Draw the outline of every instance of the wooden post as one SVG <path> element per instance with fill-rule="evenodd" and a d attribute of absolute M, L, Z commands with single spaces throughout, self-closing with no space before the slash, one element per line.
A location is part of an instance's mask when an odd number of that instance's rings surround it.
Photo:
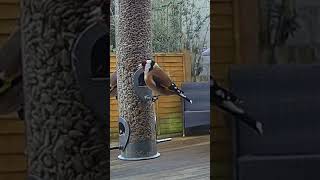
<path fill-rule="evenodd" d="M 191 70 L 192 72 L 191 63 L 192 65 L 191 60 L 191 56 L 189 51 L 185 50 L 183 52 L 184 56 L 183 59 L 184 63 L 183 61 L 184 69 L 184 74 L 185 78 L 184 76 L 186 82 L 190 82 L 192 81 Z"/>

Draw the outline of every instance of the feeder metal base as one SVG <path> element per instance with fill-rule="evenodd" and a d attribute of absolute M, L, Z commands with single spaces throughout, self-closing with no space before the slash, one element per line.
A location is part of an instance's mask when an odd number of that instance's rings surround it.
<path fill-rule="evenodd" d="M 118 156 L 118 157 L 120 160 L 133 161 L 145 160 L 152 159 L 156 158 L 160 156 L 160 153 L 157 153 L 156 155 L 148 157 L 133 158 L 128 158 L 124 157 L 121 155 Z"/>

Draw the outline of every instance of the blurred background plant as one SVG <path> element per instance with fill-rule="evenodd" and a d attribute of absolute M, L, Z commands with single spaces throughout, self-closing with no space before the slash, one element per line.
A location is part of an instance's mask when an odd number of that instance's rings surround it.
<path fill-rule="evenodd" d="M 202 58 L 202 52 L 210 47 L 210 12 L 210 0 L 152 0 L 152 12 L 153 16 L 152 23 L 153 23 L 152 32 L 153 39 L 152 46 L 154 53 L 190 53 L 191 57 L 192 79 L 194 81 L 207 81 L 208 78 L 210 62 L 208 62 L 209 58 Z M 118 0 L 112 0 L 111 7 L 110 46 L 112 52 L 116 52 L 116 28 L 118 11 L 117 10 Z"/>
<path fill-rule="evenodd" d="M 296 8 L 295 0 L 261 0 L 261 4 L 263 8 L 261 12 L 262 12 L 263 21 L 264 27 L 262 28 L 261 41 L 263 46 L 268 50 L 269 54 L 268 63 L 270 64 L 274 64 L 278 63 L 278 58 L 276 54 L 277 49 L 282 47 L 286 45 L 286 43 L 290 37 L 294 37 L 296 32 L 300 27 L 298 20 L 298 16 Z"/>

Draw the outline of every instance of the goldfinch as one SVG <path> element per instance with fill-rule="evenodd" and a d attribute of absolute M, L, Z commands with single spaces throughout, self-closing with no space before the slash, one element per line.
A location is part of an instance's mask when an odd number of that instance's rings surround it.
<path fill-rule="evenodd" d="M 215 80 L 211 76 L 210 79 L 210 85 L 212 98 L 211 99 L 213 103 L 214 104 L 221 109 L 228 113 L 229 113 L 246 124 L 251 128 L 255 130 L 258 134 L 262 135 L 263 133 L 263 125 L 262 123 L 251 118 L 246 111 L 242 108 L 240 106 L 243 102 L 243 101 L 234 95 L 234 94 L 227 90 L 219 86 Z"/>
<path fill-rule="evenodd" d="M 192 100 L 190 100 L 186 95 L 185 96 L 183 91 L 179 89 L 176 85 L 170 78 L 159 66 L 155 61 L 151 60 L 144 60 L 140 65 L 140 67 L 144 69 L 144 80 L 146 84 L 147 87 L 152 90 L 152 91 L 155 96 L 153 97 L 157 97 L 161 95 L 167 96 L 172 95 L 177 95 L 181 97 L 187 101 L 192 104 Z"/>

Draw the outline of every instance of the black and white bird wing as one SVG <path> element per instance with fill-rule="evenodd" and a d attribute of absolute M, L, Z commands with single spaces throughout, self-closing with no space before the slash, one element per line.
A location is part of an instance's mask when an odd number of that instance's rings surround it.
<path fill-rule="evenodd" d="M 231 91 L 229 91 L 224 88 L 220 86 L 219 85 L 213 78 L 209 78 L 211 79 L 210 85 L 211 89 L 211 91 L 215 97 L 214 99 L 223 100 L 221 99 L 228 100 L 229 100 L 236 104 L 242 104 L 243 102 L 243 100 L 234 95 Z"/>
<path fill-rule="evenodd" d="M 236 115 L 243 114 L 246 112 L 241 108 L 229 97 L 228 96 L 223 90 L 219 88 L 219 89 L 214 88 L 212 91 L 213 97 L 212 95 L 212 100 L 214 104 L 218 106 L 220 108 L 233 115 Z"/>
<path fill-rule="evenodd" d="M 219 108 L 232 115 L 246 124 L 251 128 L 255 130 L 258 134 L 262 135 L 263 134 L 262 123 L 251 118 L 244 109 L 239 106 L 241 100 L 230 92 L 223 88 L 217 85 L 217 83 L 213 83 L 212 85 L 211 83 L 211 91 L 213 95 L 212 99 L 213 103 L 217 105 Z"/>
<path fill-rule="evenodd" d="M 261 122 L 255 120 L 242 108 L 230 101 L 228 101 L 222 100 L 220 104 L 219 102 L 217 105 L 219 108 L 232 115 L 237 119 L 238 119 L 243 122 L 255 131 L 260 135 L 264 134 L 263 133 L 263 126 Z"/>
<path fill-rule="evenodd" d="M 164 71 L 161 70 L 163 69 L 156 67 L 158 68 L 154 68 L 150 74 L 152 74 L 152 79 L 153 83 L 156 87 L 160 94 L 167 95 L 171 95 L 175 94 L 181 97 L 191 103 L 192 103 L 192 99 L 191 101 L 185 94 L 184 96 L 184 92 L 178 88 L 175 84 Z"/>

